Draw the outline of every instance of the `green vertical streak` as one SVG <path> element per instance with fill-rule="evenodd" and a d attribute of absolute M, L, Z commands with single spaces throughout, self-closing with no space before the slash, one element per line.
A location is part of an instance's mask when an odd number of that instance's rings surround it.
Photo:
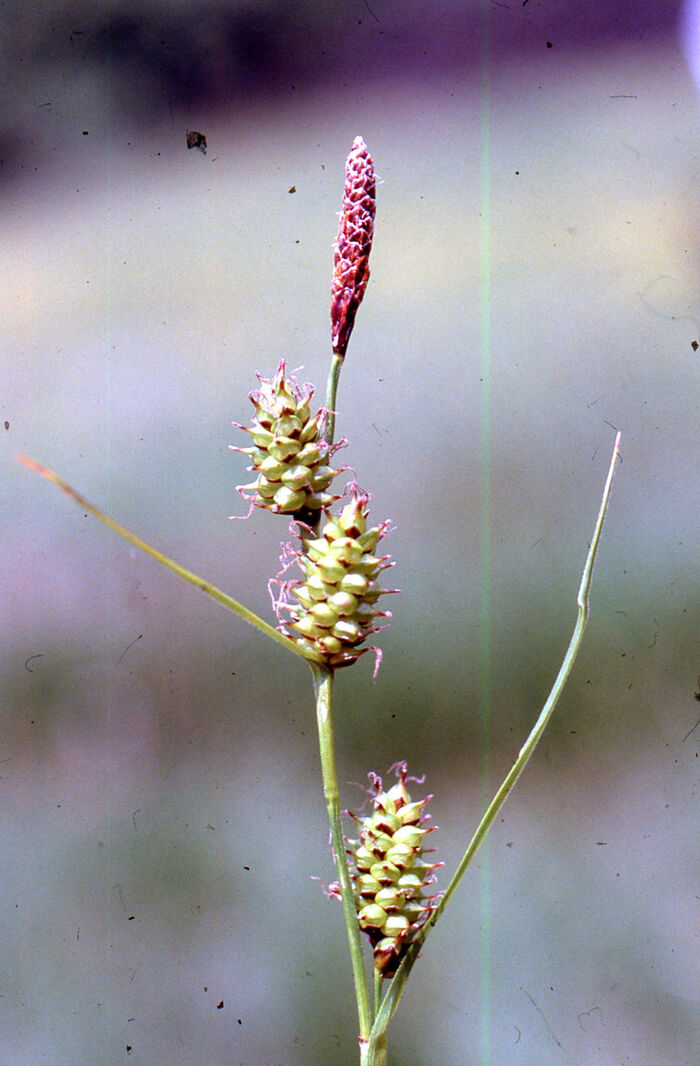
<path fill-rule="evenodd" d="M 489 802 L 491 794 L 491 473 L 491 276 L 490 103 L 490 17 L 489 0 L 482 0 L 480 27 L 480 133 L 479 178 L 480 228 L 479 243 L 480 379 L 479 425 L 480 435 L 479 485 L 480 507 L 480 607 L 479 684 L 480 746 L 482 759 L 481 794 L 482 806 Z M 489 1066 L 491 1059 L 491 941 L 490 918 L 490 849 L 487 841 L 482 848 L 479 887 L 480 913 L 480 1066 Z"/>
<path fill-rule="evenodd" d="M 110 100 L 109 144 L 107 165 L 104 169 L 104 203 L 108 220 L 106 240 L 102 250 L 104 275 L 106 282 L 106 311 L 102 337 L 98 339 L 103 345 L 105 364 L 104 394 L 101 399 L 103 432 L 101 463 L 106 475 L 106 506 L 109 513 L 113 508 L 112 486 L 113 443 L 112 436 L 113 394 L 112 335 L 113 269 L 114 255 L 113 240 L 114 218 L 113 174 L 111 168 L 111 149 L 114 142 Z M 114 606 L 115 572 L 115 559 L 118 549 L 116 542 L 111 540 L 106 546 L 105 575 L 105 623 L 108 642 L 116 643 L 117 632 Z M 106 837 L 107 863 L 110 871 L 109 884 L 120 881 L 115 865 L 114 819 L 111 802 L 116 771 L 105 774 L 104 789 L 110 800 L 106 820 Z M 118 690 L 117 677 L 121 668 L 115 665 L 107 681 L 107 696 L 106 715 L 107 728 L 111 733 Z M 105 945 L 105 965 L 111 982 L 118 980 L 115 955 L 108 941 Z M 110 1030 L 117 1024 L 114 1010 L 110 1015 Z M 115 910 L 119 903 L 119 899 L 111 901 Z M 115 87 L 119 81 L 111 81 Z"/>

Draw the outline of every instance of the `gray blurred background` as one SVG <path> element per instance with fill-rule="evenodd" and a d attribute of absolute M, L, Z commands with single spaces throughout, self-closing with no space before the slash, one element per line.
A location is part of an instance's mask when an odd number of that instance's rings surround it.
<path fill-rule="evenodd" d="M 549 690 L 575 622 L 575 597 L 617 427 L 624 447 L 598 563 L 584 648 L 548 734 L 429 944 L 389 1034 L 393 1066 L 696 1066 L 699 1059 L 697 785 L 700 671 L 698 648 L 698 376 L 700 372 L 698 97 L 687 60 L 694 46 L 679 3 L 374 0 L 3 5 L 0 182 L 2 190 L 2 451 L 1 1030 L 2 1065 L 344 1066 L 355 1061 L 356 1021 L 340 906 L 325 900 L 317 880 L 332 880 L 309 674 L 304 666 L 111 533 L 12 458 L 21 451 L 52 467 L 125 525 L 271 619 L 267 590 L 287 524 L 258 512 L 247 522 L 234 486 L 247 478 L 232 420 L 247 422 L 255 370 L 271 373 L 282 355 L 323 393 L 328 362 L 330 269 L 346 156 L 355 134 L 364 135 L 380 178 L 372 276 L 341 380 L 338 429 L 352 443 L 343 455 L 373 495 L 373 518 L 393 518 L 394 616 L 376 683 L 369 658 L 338 676 L 337 730 L 343 805 L 359 807 L 364 776 L 403 758 L 427 780 L 445 884 L 489 795 L 510 766 Z M 186 150 L 186 129 L 206 134 L 208 154 Z M 490 506 L 490 542 L 479 543 Z"/>

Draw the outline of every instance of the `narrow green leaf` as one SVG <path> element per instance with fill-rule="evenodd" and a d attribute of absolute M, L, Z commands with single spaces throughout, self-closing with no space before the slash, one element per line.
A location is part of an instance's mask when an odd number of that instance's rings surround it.
<path fill-rule="evenodd" d="M 308 662 L 314 661 L 294 641 L 281 633 L 232 597 L 168 557 L 119 524 L 80 494 L 53 471 L 34 460 L 20 454 L 17 459 L 27 467 L 58 486 L 61 490 L 89 513 L 125 539 L 225 607 L 231 610 L 271 639 Z"/>

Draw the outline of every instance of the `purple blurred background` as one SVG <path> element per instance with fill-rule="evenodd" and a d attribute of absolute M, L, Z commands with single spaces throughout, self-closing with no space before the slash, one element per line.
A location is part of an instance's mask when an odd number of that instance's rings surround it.
<path fill-rule="evenodd" d="M 575 620 L 575 596 L 615 434 L 623 430 L 623 455 L 599 558 L 584 649 L 548 734 L 421 960 L 390 1032 L 390 1062 L 492 1066 L 697 1066 L 700 1037 L 697 954 L 698 582 L 698 394 L 700 323 L 697 136 L 700 63 L 697 3 L 454 2 L 146 3 L 3 5 L 3 89 L 0 116 L 2 255 L 2 739 L 0 743 L 3 1066 L 120 1064 L 338 1066 L 353 1061 L 356 1025 L 340 907 L 326 901 L 313 875 L 332 880 L 308 672 L 252 630 L 115 537 L 12 458 L 22 451 L 51 466 L 125 525 L 269 618 L 267 587 L 287 525 L 261 514 L 235 524 L 245 461 L 226 447 L 242 439 L 229 422 L 248 420 L 255 369 L 271 372 L 283 356 L 323 393 L 329 354 L 328 294 L 344 161 L 355 134 L 366 138 L 380 179 L 372 276 L 340 383 L 339 430 L 378 520 L 393 517 L 394 617 L 376 684 L 368 661 L 338 675 L 338 742 L 344 805 L 361 803 L 356 782 L 402 758 L 428 779 L 445 884 L 493 787 L 509 768 L 553 681 Z M 480 549 L 486 428 L 490 431 L 490 674 L 483 671 L 485 554 Z M 206 134 L 208 154 L 186 150 L 187 128 Z"/>

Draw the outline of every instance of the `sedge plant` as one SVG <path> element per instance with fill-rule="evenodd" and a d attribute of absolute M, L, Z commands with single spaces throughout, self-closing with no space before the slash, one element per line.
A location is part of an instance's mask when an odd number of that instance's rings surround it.
<path fill-rule="evenodd" d="M 306 662 L 312 675 L 323 785 L 337 878 L 326 893 L 342 903 L 357 1006 L 360 1066 L 386 1066 L 387 1028 L 398 1007 L 416 959 L 463 878 L 487 832 L 544 733 L 578 653 L 588 617 L 591 579 L 621 445 L 617 436 L 577 596 L 577 616 L 571 639 L 556 680 L 539 716 L 513 764 L 481 818 L 451 879 L 441 891 L 435 890 L 437 863 L 426 846 L 431 830 L 425 808 L 431 796 L 415 798 L 408 786 L 421 783 L 401 760 L 391 768 L 397 780 L 385 784 L 375 772 L 369 772 L 370 813 L 355 817 L 352 836 L 346 835 L 340 803 L 334 740 L 334 684 L 337 671 L 353 665 L 368 649 L 375 653 L 375 676 L 381 657 L 380 650 L 365 643 L 389 624 L 384 596 L 398 592 L 380 583 L 382 573 L 393 565 L 381 546 L 390 523 L 369 524 L 369 494 L 353 479 L 339 487 L 348 468 L 335 467 L 335 431 L 338 383 L 356 316 L 367 286 L 376 206 L 374 163 L 361 136 L 356 138 L 349 155 L 338 235 L 335 245 L 331 295 L 331 357 L 324 405 L 312 414 L 312 386 L 299 384 L 282 360 L 272 378 L 258 377 L 259 387 L 249 395 L 255 411 L 250 425 L 234 424 L 248 435 L 249 444 L 234 449 L 248 456 L 252 480 L 238 489 L 252 511 L 263 510 L 286 519 L 292 540 L 282 545 L 282 569 L 270 583 L 277 623 L 274 627 L 226 593 L 172 560 L 109 517 L 51 470 L 22 455 L 20 461 L 54 483 L 91 515 Z M 366 962 L 363 937 L 371 948 L 371 967 Z"/>

